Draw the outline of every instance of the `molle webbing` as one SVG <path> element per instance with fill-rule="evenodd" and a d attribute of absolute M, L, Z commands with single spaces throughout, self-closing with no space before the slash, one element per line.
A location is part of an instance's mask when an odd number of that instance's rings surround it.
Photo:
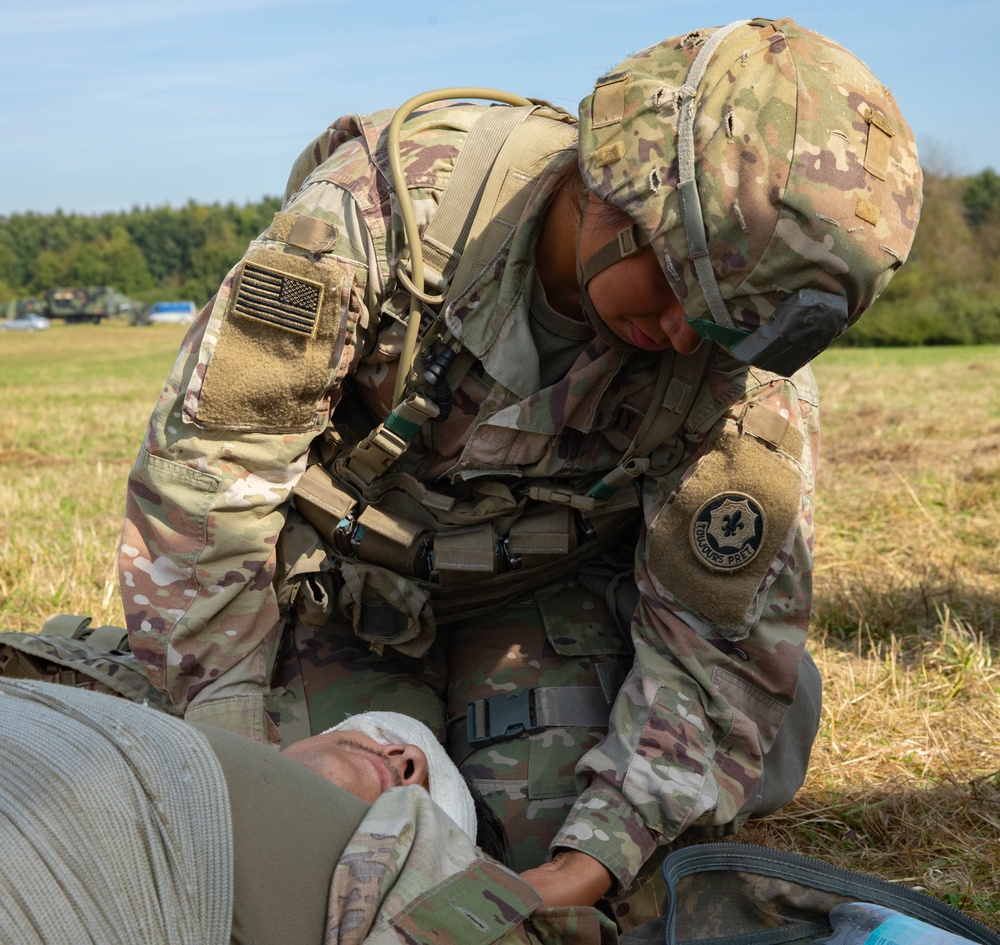
<path fill-rule="evenodd" d="M 369 504 L 340 485 L 323 465 L 311 465 L 294 489 L 296 508 L 324 539 L 333 558 L 356 558 L 417 579 L 431 594 L 438 623 L 470 615 L 470 607 L 483 614 L 505 600 L 569 575 L 584 561 L 603 553 L 625 538 L 638 524 L 638 500 L 634 490 L 624 490 L 590 516 L 566 507 L 523 503 L 507 491 L 509 502 L 497 495 L 499 511 L 491 515 L 464 513 L 447 496 L 433 493 L 421 484 L 413 483 L 409 494 L 401 489 L 391 489 L 391 503 Z M 409 477 L 396 473 L 396 482 Z"/>
<path fill-rule="evenodd" d="M 372 432 L 355 446 L 346 460 L 345 473 L 359 486 L 364 488 L 389 469 L 403 453 L 420 430 L 424 422 L 437 416 L 440 408 L 422 394 L 412 391 Z"/>

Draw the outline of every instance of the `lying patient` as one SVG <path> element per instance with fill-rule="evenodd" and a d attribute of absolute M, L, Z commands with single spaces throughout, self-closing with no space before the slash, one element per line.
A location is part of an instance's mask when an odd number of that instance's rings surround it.
<path fill-rule="evenodd" d="M 394 712 L 353 716 L 333 729 L 278 751 L 216 727 L 192 724 L 118 698 L 49 683 L 0 679 L 0 943 L 49 945 L 82 941 L 261 945 L 418 940 L 440 930 L 444 915 L 465 925 L 451 932 L 463 943 L 540 942 L 531 918 L 541 909 L 535 890 L 472 844 L 480 830 L 476 805 L 461 775 L 426 727 Z M 598 942 L 604 921 L 589 907 L 569 911 L 576 942 Z"/>

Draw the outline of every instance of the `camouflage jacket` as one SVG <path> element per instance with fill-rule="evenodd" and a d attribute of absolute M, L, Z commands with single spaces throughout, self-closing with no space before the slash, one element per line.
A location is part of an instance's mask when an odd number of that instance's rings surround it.
<path fill-rule="evenodd" d="M 555 945 L 571 942 L 580 945 L 610 945 L 618 940 L 614 924 L 594 907 L 545 908 L 533 888 L 509 870 L 480 853 L 465 834 L 432 803 L 427 792 L 406 787 L 391 790 L 376 800 L 339 858 L 331 880 L 325 942 L 340 945 L 386 945 L 430 941 L 468 945 L 516 944 Z"/>
<path fill-rule="evenodd" d="M 269 738 L 263 701 L 283 626 L 274 588 L 276 546 L 313 440 L 326 428 L 346 385 L 379 417 L 388 414 L 407 301 L 395 275 L 403 244 L 402 225 L 389 176 L 384 133 L 390 113 L 342 118 L 304 153 L 294 172 L 285 207 L 232 271 L 189 331 L 153 416 L 130 479 L 120 561 L 122 593 L 132 647 L 151 678 L 190 718 Z M 641 599 L 633 622 L 634 666 L 614 706 L 611 737 L 584 757 L 578 770 L 590 782 L 555 843 L 592 854 L 625 886 L 654 849 L 695 823 L 729 824 L 753 794 L 766 751 L 795 692 L 811 608 L 813 474 L 818 447 L 817 395 L 808 369 L 789 380 L 720 357 L 705 379 L 687 419 L 679 465 L 654 450 L 641 484 L 644 527 L 636 550 L 635 573 Z M 542 390 L 528 322 L 534 251 L 553 182 L 541 173 L 519 222 L 474 284 L 447 306 L 447 323 L 479 360 L 455 392 L 453 413 L 403 458 L 406 470 L 425 483 L 557 481 L 578 488 L 614 468 L 649 409 L 660 356 L 617 351 L 595 337 L 562 380 Z M 432 218 L 478 106 L 451 106 L 422 112 L 409 119 L 401 155 L 419 224 Z M 253 315 L 256 291 L 274 291 L 307 320 L 307 334 L 287 324 L 272 332 Z M 572 157 L 553 157 L 551 171 Z"/>

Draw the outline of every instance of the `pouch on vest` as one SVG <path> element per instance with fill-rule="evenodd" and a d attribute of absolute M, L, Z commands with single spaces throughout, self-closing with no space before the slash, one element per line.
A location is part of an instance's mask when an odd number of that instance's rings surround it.
<path fill-rule="evenodd" d="M 419 657 L 425 654 L 433 642 L 436 628 L 428 592 L 419 582 L 379 566 L 354 559 L 340 558 L 339 568 L 342 581 L 338 602 L 341 613 L 350 620 L 358 637 L 369 642 L 377 653 L 388 644 L 405 655 Z"/>
<path fill-rule="evenodd" d="M 686 847 L 669 854 L 661 868 L 668 892 L 663 914 L 621 936 L 622 945 L 681 945 L 709 940 L 716 945 L 804 945 L 831 934 L 829 911 L 838 904 L 861 901 L 882 905 L 983 945 L 1000 945 L 1000 935 L 940 901 L 905 886 L 800 855 L 749 844 L 712 843 Z"/>

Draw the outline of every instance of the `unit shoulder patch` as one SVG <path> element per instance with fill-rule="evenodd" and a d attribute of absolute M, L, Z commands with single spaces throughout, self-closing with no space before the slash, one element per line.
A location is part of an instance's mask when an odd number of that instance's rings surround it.
<path fill-rule="evenodd" d="M 652 523 L 647 540 L 647 564 L 652 575 L 675 600 L 734 640 L 747 635 L 746 616 L 773 562 L 797 522 L 802 490 L 801 472 L 781 454 L 749 435 L 728 434 L 722 435 L 681 488 L 673 502 Z"/>

